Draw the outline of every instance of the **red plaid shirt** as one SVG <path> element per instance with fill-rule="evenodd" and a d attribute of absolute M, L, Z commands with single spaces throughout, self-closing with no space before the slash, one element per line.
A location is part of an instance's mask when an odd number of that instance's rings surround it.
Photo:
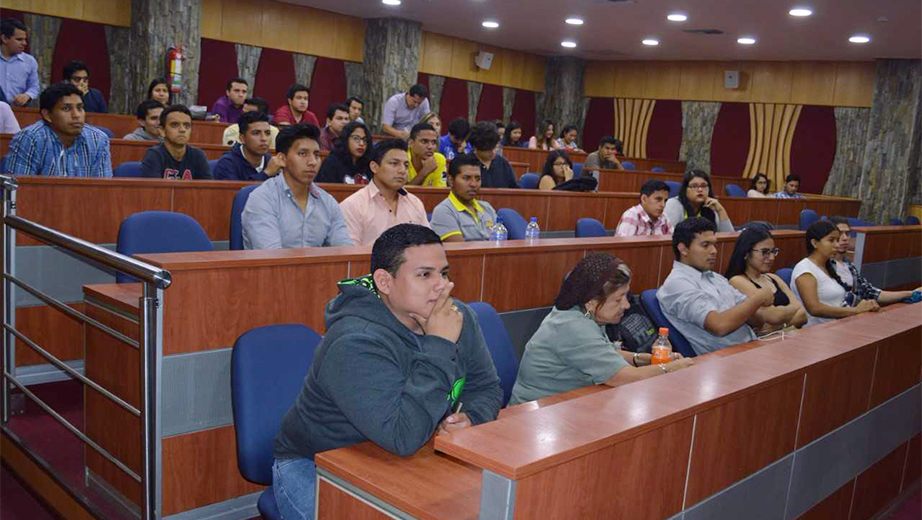
<path fill-rule="evenodd" d="M 630 208 L 623 213 L 616 230 L 615 236 L 637 236 L 668 235 L 672 234 L 672 227 L 665 212 L 654 222 L 640 204 Z"/>

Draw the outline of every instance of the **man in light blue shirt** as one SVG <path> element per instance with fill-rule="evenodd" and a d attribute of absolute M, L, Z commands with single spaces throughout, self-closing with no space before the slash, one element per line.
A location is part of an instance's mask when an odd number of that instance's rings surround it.
<path fill-rule="evenodd" d="M 384 106 L 382 118 L 382 132 L 393 137 L 405 140 L 409 140 L 409 134 L 412 127 L 419 122 L 422 117 L 430 111 L 430 106 L 428 98 L 428 90 L 424 85 L 418 84 L 410 88 L 409 92 L 396 94 L 388 99 Z"/>
<path fill-rule="evenodd" d="M 24 52 L 27 45 L 27 28 L 17 20 L 8 18 L 0 21 L 0 86 L 7 101 L 14 106 L 25 106 L 32 100 L 38 97 L 40 88 L 39 83 L 37 62 L 32 56 Z"/>
<path fill-rule="evenodd" d="M 712 271 L 717 260 L 716 227 L 709 219 L 694 217 L 679 223 L 675 228 L 672 242 L 676 260 L 669 275 L 663 285 L 657 291 L 657 297 L 664 315 L 669 321 L 690 343 L 697 355 L 757 339 L 753 329 L 764 325 L 763 306 L 772 304 L 775 296 L 767 284 L 753 296 L 747 297 L 731 286 L 725 277 Z"/>
<path fill-rule="evenodd" d="M 774 198 L 783 199 L 803 199 L 802 195 L 798 193 L 800 182 L 799 176 L 792 174 L 786 177 L 784 186 L 782 191 L 777 192 L 774 194 Z"/>
<path fill-rule="evenodd" d="M 112 168 L 108 137 L 101 130 L 85 124 L 85 115 L 82 92 L 72 84 L 58 83 L 43 91 L 40 97 L 40 112 L 43 119 L 24 129 L 14 136 L 10 146 L 10 151 L 5 161 L 5 173 L 21 175 L 65 176 L 74 177 L 112 177 Z"/>
<path fill-rule="evenodd" d="M 279 133 L 276 140 L 277 159 L 282 163 L 282 174 L 269 179 L 252 191 L 242 214 L 242 234 L 245 249 L 272 249 L 354 245 L 337 201 L 328 193 L 313 183 L 320 167 L 320 131 L 316 126 L 308 124 L 294 124 L 283 128 Z"/>

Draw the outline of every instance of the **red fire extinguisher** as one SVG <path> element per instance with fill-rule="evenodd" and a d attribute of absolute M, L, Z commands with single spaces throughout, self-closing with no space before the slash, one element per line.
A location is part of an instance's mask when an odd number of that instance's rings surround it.
<path fill-rule="evenodd" d="M 171 47 L 168 51 L 167 57 L 168 59 L 168 79 L 171 92 L 177 94 L 181 92 L 182 88 L 182 65 L 183 57 L 182 46 L 180 45 L 175 47 Z"/>

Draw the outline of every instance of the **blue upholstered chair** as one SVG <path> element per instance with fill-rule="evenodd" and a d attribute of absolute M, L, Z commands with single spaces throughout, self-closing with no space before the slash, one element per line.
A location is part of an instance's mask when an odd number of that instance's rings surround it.
<path fill-rule="evenodd" d="M 113 177 L 141 178 L 141 169 L 140 171 L 141 162 L 135 161 L 129 161 L 122 163 L 113 170 Z"/>
<path fill-rule="evenodd" d="M 523 189 L 537 189 L 539 184 L 540 179 L 540 175 L 536 173 L 524 173 L 518 182 L 519 186 Z"/>
<path fill-rule="evenodd" d="M 906 218 L 906 225 L 920 225 L 920 220 L 917 216 L 912 215 Z"/>
<path fill-rule="evenodd" d="M 593 218 L 581 218 L 576 222 L 575 235 L 577 238 L 598 237 L 603 237 L 607 235 L 604 225 L 598 220 Z"/>
<path fill-rule="evenodd" d="M 635 164 L 629 161 L 624 161 L 621 163 L 624 170 L 635 170 L 636 168 Z"/>
<path fill-rule="evenodd" d="M 253 329 L 240 336 L 233 346 L 231 364 L 232 409 L 236 436 L 238 469 L 243 477 L 250 482 L 270 486 L 258 497 L 257 508 L 264 518 L 271 520 L 280 519 L 272 484 L 273 447 L 283 416 L 296 400 L 312 362 L 315 348 L 322 339 L 316 332 L 301 324 L 287 324 L 266 326 Z"/>
<path fill-rule="evenodd" d="M 728 183 L 725 187 L 725 189 L 727 196 L 736 197 L 747 197 L 747 193 L 739 185 L 731 183 Z"/>
<path fill-rule="evenodd" d="M 669 197 L 672 198 L 677 197 L 681 188 L 681 183 L 674 181 L 665 181 L 665 182 L 669 188 Z"/>
<path fill-rule="evenodd" d="M 473 302 L 468 305 L 475 313 L 498 375 L 500 379 L 500 385 L 503 391 L 502 407 L 507 405 L 517 376 L 519 362 L 516 358 L 512 344 L 502 320 L 496 310 L 489 304 L 485 302 Z"/>
<path fill-rule="evenodd" d="M 663 313 L 658 302 L 655 289 L 644 290 L 641 296 L 642 305 L 645 309 L 658 328 L 665 327 L 669 329 L 669 339 L 674 351 L 678 352 L 687 357 L 695 357 L 696 354 L 688 341 L 668 320 Z"/>
<path fill-rule="evenodd" d="M 579 163 L 575 163 L 577 162 L 573 163 L 573 178 L 579 178 L 581 175 L 582 168 L 584 163 L 578 162 Z"/>
<path fill-rule="evenodd" d="M 252 192 L 259 184 L 255 184 L 240 189 L 237 193 L 234 198 L 230 223 L 229 250 L 244 250 L 242 234 L 242 212 L 245 207 L 249 197 Z"/>
<path fill-rule="evenodd" d="M 894 226 L 902 226 L 904 225 L 902 220 L 898 218 L 891 218 L 890 221 L 889 225 Z"/>
<path fill-rule="evenodd" d="M 181 213 L 161 211 L 149 211 L 134 214 L 123 220 L 119 228 L 116 248 L 117 252 L 129 256 L 145 253 L 162 253 L 208 251 L 213 250 L 212 243 L 202 227 L 191 217 Z M 117 273 L 116 283 L 131 283 L 139 280 L 122 273 Z"/>
<path fill-rule="evenodd" d="M 791 278 L 793 270 L 792 268 L 784 268 L 777 270 L 776 274 L 790 287 L 791 283 Z"/>
<path fill-rule="evenodd" d="M 218 161 L 217 159 L 213 160 L 208 160 L 209 172 L 213 174 L 214 169 Z"/>
<path fill-rule="evenodd" d="M 508 239 L 513 240 L 520 240 L 525 238 L 525 231 L 528 223 L 525 220 L 516 210 L 508 208 L 502 208 L 497 211 L 498 217 L 502 219 L 504 225 L 508 232 Z"/>
<path fill-rule="evenodd" d="M 114 132 L 110 129 L 104 126 L 88 125 L 101 131 L 106 134 L 109 139 L 113 139 L 116 137 L 115 136 Z"/>
<path fill-rule="evenodd" d="M 652 172 L 663 173 L 665 172 L 665 169 L 661 167 L 655 167 L 651 168 L 651 170 Z"/>
<path fill-rule="evenodd" d="M 805 209 L 801 211 L 799 219 L 799 230 L 805 231 L 814 223 L 819 220 L 819 216 L 815 210 L 809 209 Z"/>

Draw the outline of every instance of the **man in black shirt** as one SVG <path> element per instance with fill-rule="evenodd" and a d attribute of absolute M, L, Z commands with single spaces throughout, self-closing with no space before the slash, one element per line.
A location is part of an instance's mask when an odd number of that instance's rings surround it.
<path fill-rule="evenodd" d="M 173 180 L 213 179 L 204 151 L 188 144 L 192 130 L 192 120 L 190 110 L 183 105 L 172 105 L 161 111 L 161 125 L 164 139 L 163 143 L 149 148 L 146 153 L 141 165 L 141 176 L 146 177 Z"/>
<path fill-rule="evenodd" d="M 482 188 L 519 188 L 513 169 L 506 159 L 496 154 L 496 149 L 500 139 L 494 123 L 490 122 L 478 122 L 470 131 L 468 141 L 473 148 L 475 156 L 480 160 Z"/>

